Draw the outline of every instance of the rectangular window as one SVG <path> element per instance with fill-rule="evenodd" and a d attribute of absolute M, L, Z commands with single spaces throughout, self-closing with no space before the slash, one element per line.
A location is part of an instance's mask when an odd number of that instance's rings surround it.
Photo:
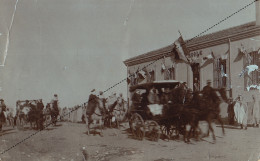
<path fill-rule="evenodd" d="M 155 74 L 154 70 L 152 70 L 148 72 L 147 77 L 147 82 L 151 82 L 155 81 Z"/>
<path fill-rule="evenodd" d="M 214 76 L 214 87 L 217 88 L 227 87 L 227 76 L 226 71 L 227 73 L 226 66 L 226 60 L 223 60 L 220 58 L 214 60 L 214 66 L 213 70 Z"/>
<path fill-rule="evenodd" d="M 248 74 L 247 70 L 246 72 L 245 70 L 244 76 L 244 81 L 245 89 L 246 91 L 248 86 L 249 87 L 252 85 L 259 85 L 260 83 L 260 74 L 258 70 L 255 70 Z M 260 57 L 257 51 L 253 51 L 253 52 L 248 53 L 250 54 L 245 54 L 243 58 L 244 66 L 243 70 L 247 69 L 246 68 L 247 66 L 252 65 L 257 65 L 259 68 L 260 64 Z M 255 88 L 251 88 L 251 90 L 257 89 Z"/>
<path fill-rule="evenodd" d="M 164 79 L 167 80 L 175 80 L 175 68 L 173 67 L 168 67 L 170 68 L 166 68 L 166 70 L 164 72 Z"/>

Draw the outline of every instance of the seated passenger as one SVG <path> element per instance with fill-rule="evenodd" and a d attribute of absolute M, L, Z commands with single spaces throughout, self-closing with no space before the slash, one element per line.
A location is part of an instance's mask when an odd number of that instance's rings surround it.
<path fill-rule="evenodd" d="M 159 98 L 157 94 L 157 90 L 154 88 L 151 90 L 150 91 L 148 97 L 149 104 L 158 104 L 160 102 Z"/>
<path fill-rule="evenodd" d="M 160 99 L 160 103 L 162 104 L 166 104 L 169 103 L 170 99 L 170 92 L 169 88 L 165 88 L 164 93 L 163 91 L 162 95 Z"/>

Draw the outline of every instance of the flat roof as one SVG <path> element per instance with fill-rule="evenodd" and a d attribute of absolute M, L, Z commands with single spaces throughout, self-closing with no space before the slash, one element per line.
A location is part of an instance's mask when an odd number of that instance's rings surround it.
<path fill-rule="evenodd" d="M 230 37 L 231 41 L 234 41 L 249 37 L 252 37 L 256 35 L 260 35 L 260 26 L 257 26 L 255 21 L 251 22 L 240 25 L 215 32 L 197 37 L 191 39 L 185 40 L 187 47 L 190 51 L 192 51 L 208 47 L 214 46 L 229 42 L 226 40 Z M 173 51 L 174 45 L 175 44 L 170 44 L 170 45 L 163 47 L 159 49 L 148 52 L 128 59 L 124 61 L 125 66 L 130 66 L 142 63 L 151 61 L 156 59 L 162 57 L 163 54 L 171 53 Z"/>

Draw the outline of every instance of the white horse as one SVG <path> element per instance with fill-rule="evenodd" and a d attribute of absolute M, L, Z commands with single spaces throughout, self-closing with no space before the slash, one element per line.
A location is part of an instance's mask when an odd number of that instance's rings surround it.
<path fill-rule="evenodd" d="M 14 121 L 16 113 L 16 111 L 12 108 L 7 108 L 7 111 L 4 112 L 6 119 L 9 124 L 9 126 L 13 127 L 14 129 Z"/>
<path fill-rule="evenodd" d="M 23 129 L 24 129 L 24 125 L 27 124 L 28 120 L 28 114 L 30 110 L 30 107 L 26 106 L 22 107 L 22 110 L 20 107 L 20 105 L 17 111 L 17 121 L 16 119 L 17 127 Z"/>
<path fill-rule="evenodd" d="M 122 99 L 118 98 L 115 96 L 110 96 L 107 100 L 107 106 L 111 114 L 111 116 L 110 125 L 114 123 L 115 125 L 116 123 L 116 127 L 119 128 L 120 124 L 124 119 L 127 111 L 126 106 L 127 108 L 125 101 Z"/>

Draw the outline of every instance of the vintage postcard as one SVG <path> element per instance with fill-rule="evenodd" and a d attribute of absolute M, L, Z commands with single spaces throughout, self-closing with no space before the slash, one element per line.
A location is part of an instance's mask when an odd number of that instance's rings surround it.
<path fill-rule="evenodd" d="M 260 0 L 254 0 L 144 0 L 0 0 L 0 161 L 7 161 L 141 161 L 260 161 L 260 156 L 260 108 Z"/>

